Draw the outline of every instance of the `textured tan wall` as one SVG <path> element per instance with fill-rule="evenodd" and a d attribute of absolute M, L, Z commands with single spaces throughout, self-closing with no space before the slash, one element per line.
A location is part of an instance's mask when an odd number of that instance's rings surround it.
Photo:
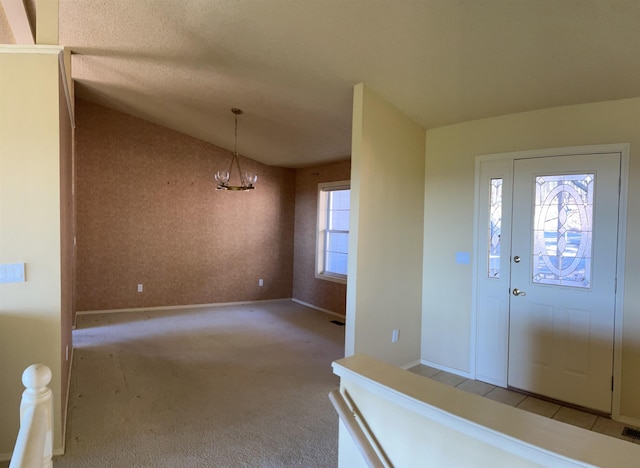
<path fill-rule="evenodd" d="M 351 168 L 350 160 L 300 169 L 296 172 L 295 242 L 293 297 L 301 301 L 344 315 L 346 306 L 346 285 L 321 279 L 315 278 L 316 233 L 317 225 L 317 197 L 318 183 L 346 180 L 350 179 Z"/>
<path fill-rule="evenodd" d="M 242 169 L 255 170 L 259 175 L 257 189 L 243 193 L 216 191 L 212 175 L 217 170 L 228 166 L 230 155 L 228 151 L 153 124 L 79 100 L 76 106 L 77 262 L 77 310 L 93 310 L 243 301 L 292 297 L 295 170 L 265 166 L 241 157 Z M 142 293 L 137 292 L 137 283 L 145 285 Z M 264 287 L 258 287 L 258 278 L 264 278 Z"/>

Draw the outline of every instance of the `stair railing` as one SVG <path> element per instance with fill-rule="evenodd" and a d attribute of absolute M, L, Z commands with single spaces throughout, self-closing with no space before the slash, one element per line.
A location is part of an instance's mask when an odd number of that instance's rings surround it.
<path fill-rule="evenodd" d="M 393 468 L 393 466 L 378 442 L 371 432 L 366 422 L 353 401 L 345 390 L 344 396 L 339 390 L 334 390 L 329 393 L 329 398 L 333 405 L 340 419 L 344 424 L 352 439 L 362 456 L 368 467 L 373 468 Z"/>
<path fill-rule="evenodd" d="M 26 368 L 22 376 L 22 382 L 26 388 L 22 395 L 20 410 L 20 427 L 9 468 L 52 468 L 53 440 L 53 401 L 52 390 L 48 388 L 52 375 L 51 371 L 45 364 L 35 364 Z"/>

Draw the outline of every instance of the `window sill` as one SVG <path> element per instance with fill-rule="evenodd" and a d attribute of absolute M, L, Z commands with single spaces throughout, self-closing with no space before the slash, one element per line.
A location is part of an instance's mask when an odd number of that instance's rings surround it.
<path fill-rule="evenodd" d="M 315 278 L 333 282 L 334 282 L 347 285 L 347 276 L 343 275 L 336 275 L 321 273 L 316 273 Z"/>

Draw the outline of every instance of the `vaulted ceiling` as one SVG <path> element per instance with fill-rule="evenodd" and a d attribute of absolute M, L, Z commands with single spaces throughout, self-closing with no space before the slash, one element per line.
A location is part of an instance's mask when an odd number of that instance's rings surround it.
<path fill-rule="evenodd" d="M 350 156 L 352 85 L 362 81 L 426 129 L 469 120 L 548 107 L 640 96 L 640 0 L 122 0 L 59 0 L 59 43 L 70 48 L 77 96 L 228 148 L 233 147 L 233 106 L 245 110 L 239 121 L 238 152 L 267 164 L 296 167 Z M 0 13 L 0 28 L 8 28 L 6 17 Z M 33 10 L 33 0 L 25 0 L 26 8 Z M 0 40 L 12 36 L 0 32 Z"/>

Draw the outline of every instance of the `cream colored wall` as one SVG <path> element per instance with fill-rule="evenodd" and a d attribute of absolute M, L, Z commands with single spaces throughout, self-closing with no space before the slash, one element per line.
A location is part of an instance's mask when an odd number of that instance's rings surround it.
<path fill-rule="evenodd" d="M 482 467 L 540 467 L 540 465 L 478 439 L 446 426 L 415 411 L 408 409 L 374 393 L 363 387 L 343 379 L 341 383 L 342 390 L 347 391 L 378 441 L 394 466 L 403 467 L 419 466 Z M 339 450 L 339 468 L 354 468 L 358 466 L 367 466 L 356 464 L 362 459 L 351 437 L 340 427 Z"/>
<path fill-rule="evenodd" d="M 334 373 L 340 377 L 341 392 L 348 404 L 361 417 L 350 420 L 364 423 L 379 445 L 392 466 L 405 467 L 423 466 L 472 467 L 574 466 L 609 467 L 636 467 L 640 449 L 638 445 L 528 412 L 463 391 L 371 358 L 361 355 L 335 361 L 333 365 Z M 351 437 L 341 424 L 339 443 L 339 466 L 351 468 L 365 466 Z M 346 422 L 352 416 L 347 413 Z"/>
<path fill-rule="evenodd" d="M 422 200 L 424 187 L 424 151 L 425 133 L 423 129 L 361 83 L 354 88 L 354 101 L 352 159 L 350 248 L 347 293 L 346 354 L 364 353 L 398 365 L 414 362 L 419 358 L 420 342 L 423 210 Z M 400 329 L 399 342 L 391 343 L 392 329 Z"/>
<path fill-rule="evenodd" d="M 640 401 L 637 397 L 640 389 L 640 309 L 640 228 L 640 98 L 548 109 L 475 121 L 429 130 L 426 136 L 425 196 L 422 340 L 422 359 L 465 372 L 471 371 L 472 307 L 472 265 L 455 264 L 455 252 L 473 252 L 474 160 L 477 155 L 534 149 L 616 143 L 630 143 L 630 153 L 623 335 L 621 416 L 640 420 Z"/>
<path fill-rule="evenodd" d="M 5 456 L 13 449 L 19 426 L 19 407 L 22 390 L 21 374 L 28 365 L 39 362 L 49 366 L 53 374 L 51 386 L 55 396 L 55 432 L 54 451 L 62 446 L 60 401 L 61 393 L 61 276 L 60 253 L 60 172 L 59 159 L 60 147 L 58 119 L 58 55 L 56 49 L 38 53 L 19 53 L 0 49 L 0 263 L 26 262 L 26 282 L 0 284 L 0 456 Z"/>

